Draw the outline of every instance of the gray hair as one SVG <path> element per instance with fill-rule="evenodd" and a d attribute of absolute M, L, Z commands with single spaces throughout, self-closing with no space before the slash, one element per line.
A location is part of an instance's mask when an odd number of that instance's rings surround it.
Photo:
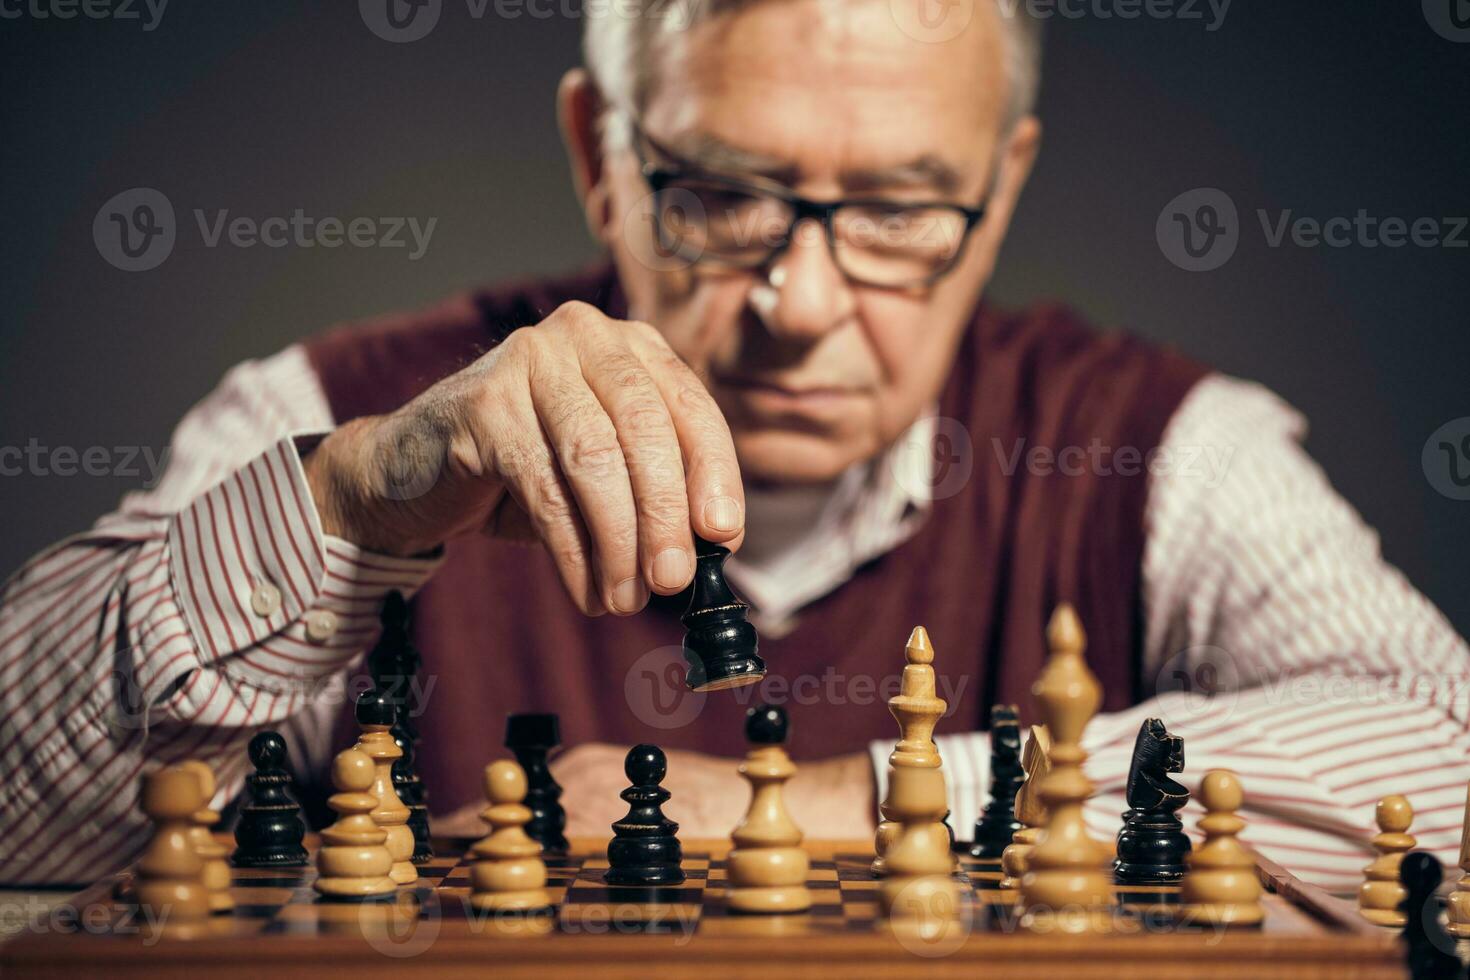
<path fill-rule="evenodd" d="M 582 44 L 585 65 L 615 118 L 605 118 L 604 125 L 615 125 L 617 118 L 641 112 L 652 85 L 655 59 L 666 40 L 703 22 L 737 11 L 764 0 L 614 0 L 587 4 Z M 1004 33 L 1008 102 L 1003 132 L 1033 110 L 1040 81 L 1042 37 L 1042 21 L 1028 12 L 1029 4 L 1015 0 L 995 0 Z M 617 126 L 604 134 L 615 146 L 626 137 L 626 126 Z M 968 0 L 977 4 L 988 0 Z"/>

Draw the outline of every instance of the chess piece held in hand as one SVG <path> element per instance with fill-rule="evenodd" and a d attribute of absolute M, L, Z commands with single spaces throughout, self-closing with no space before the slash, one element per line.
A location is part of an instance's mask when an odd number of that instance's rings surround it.
<path fill-rule="evenodd" d="M 681 866 L 682 849 L 677 838 L 678 824 L 666 818 L 661 809 L 671 794 L 660 785 L 667 772 L 667 761 L 664 752 L 655 745 L 641 744 L 630 749 L 625 759 L 625 774 L 632 785 L 621 792 L 621 798 L 629 804 L 628 814 L 612 825 L 614 836 L 608 846 L 609 867 L 603 878 L 609 885 L 650 887 L 681 884 L 686 878 Z"/>
<path fill-rule="evenodd" d="M 178 935 L 210 916 L 209 892 L 204 881 L 204 861 L 197 852 L 190 834 L 195 813 L 207 803 L 197 773 L 172 765 L 143 776 L 142 810 L 154 823 L 154 833 L 137 866 L 136 897 L 139 905 L 148 911 L 151 920 L 164 922 L 171 933 Z"/>
<path fill-rule="evenodd" d="M 523 803 L 527 790 L 526 775 L 519 765 L 509 760 L 499 760 L 487 766 L 484 776 L 484 788 L 489 805 L 481 815 L 492 831 L 470 847 L 471 904 L 478 909 L 494 911 L 531 911 L 546 908 L 552 903 L 546 889 L 547 875 L 540 844 L 527 835 L 524 828 L 531 819 L 531 810 Z"/>
<path fill-rule="evenodd" d="M 683 654 L 689 665 L 686 677 L 686 685 L 695 692 L 715 691 L 756 683 L 766 674 L 766 666 L 758 654 L 758 638 L 755 628 L 747 619 L 748 605 L 735 596 L 726 579 L 722 566 L 731 553 L 725 547 L 696 538 L 696 568 L 692 582 L 690 606 L 681 619 L 687 630 L 683 643 Z"/>
<path fill-rule="evenodd" d="M 303 844 L 305 829 L 300 806 L 289 792 L 290 777 L 284 768 L 287 755 L 286 742 L 276 731 L 264 730 L 254 735 L 249 744 L 249 757 L 256 771 L 246 777 L 247 801 L 242 805 L 235 833 L 237 847 L 231 859 L 235 867 L 296 867 L 308 864 L 308 853 Z"/>
<path fill-rule="evenodd" d="M 1390 795 L 1380 800 L 1375 807 L 1375 820 L 1380 832 L 1371 840 L 1378 855 L 1364 870 L 1365 878 L 1358 895 L 1359 909 L 1364 918 L 1378 925 L 1394 928 L 1404 928 L 1406 921 L 1401 906 L 1408 895 L 1400 880 L 1400 866 L 1405 854 L 1417 846 L 1416 838 L 1407 832 L 1413 820 L 1413 810 L 1407 798 L 1401 795 Z"/>
<path fill-rule="evenodd" d="M 805 882 L 811 861 L 801 845 L 803 835 L 786 810 L 782 795 L 784 783 L 797 771 L 783 747 L 789 730 L 785 709 L 772 705 L 758 705 L 748 709 L 745 730 L 751 749 L 738 771 L 750 784 L 753 791 L 747 813 L 731 835 L 734 847 L 729 856 L 727 873 L 730 884 L 729 907 L 738 912 L 765 913 L 802 912 L 811 906 L 811 897 Z"/>
<path fill-rule="evenodd" d="M 1144 721 L 1136 739 L 1125 794 L 1130 808 L 1123 815 L 1123 826 L 1117 837 L 1117 858 L 1114 864 L 1115 879 L 1119 884 L 1138 885 L 1178 884 L 1186 872 L 1185 858 L 1192 847 L 1177 812 L 1188 802 L 1188 790 L 1168 775 L 1184 771 L 1184 742 L 1179 736 L 1170 734 L 1160 719 L 1151 718 Z"/>
<path fill-rule="evenodd" d="M 313 886 L 322 895 L 332 899 L 357 900 L 390 896 L 396 893 L 396 885 L 389 873 L 395 862 L 386 845 L 387 833 L 373 818 L 372 813 L 381 803 L 372 790 L 378 772 L 374 759 L 356 748 L 343 751 L 335 757 L 332 771 L 333 785 L 339 791 L 328 799 L 328 806 L 341 816 L 321 833 L 322 843 L 317 852 L 318 877 Z"/>

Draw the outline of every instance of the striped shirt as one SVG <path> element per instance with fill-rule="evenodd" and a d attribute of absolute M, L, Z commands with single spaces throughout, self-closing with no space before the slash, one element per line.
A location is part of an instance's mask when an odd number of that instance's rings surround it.
<path fill-rule="evenodd" d="M 335 421 L 302 348 L 292 347 L 270 358 L 240 365 L 181 422 L 172 439 L 169 465 L 157 487 L 125 496 L 118 510 L 30 560 L 0 592 L 0 815 L 0 881 L 33 883 L 85 881 L 128 860 L 145 842 L 150 826 L 138 807 L 139 774 L 185 757 L 205 759 L 219 774 L 221 801 L 237 794 L 249 764 L 243 746 L 262 726 L 285 730 L 299 771 L 321 771 L 329 760 L 331 723 L 343 705 L 346 672 L 377 637 L 377 607 L 390 589 L 412 595 L 435 571 L 438 561 L 384 557 L 322 533 L 300 460 Z M 1331 888 L 1352 889 L 1370 855 L 1373 802 L 1391 792 L 1411 798 L 1420 844 L 1452 859 L 1458 842 L 1467 776 L 1467 649 L 1441 615 L 1380 557 L 1376 539 L 1300 448 L 1304 420 L 1259 386 L 1212 375 L 1197 386 L 1171 419 L 1151 481 L 1143 572 L 1147 670 L 1159 678 L 1159 696 L 1128 711 L 1097 717 L 1087 731 L 1088 771 L 1099 787 L 1087 813 L 1096 834 L 1115 834 L 1133 738 L 1144 717 L 1161 716 L 1187 743 L 1189 787 L 1211 766 L 1235 768 L 1247 789 L 1245 839 L 1280 863 Z M 855 469 L 811 507 L 810 532 L 762 548 L 757 527 L 788 502 L 750 495 L 751 546 L 727 565 L 732 579 L 752 600 L 760 629 L 789 630 L 804 604 L 842 585 L 857 566 L 905 540 L 927 515 L 929 417 L 880 458 Z M 955 826 L 965 835 L 988 791 L 989 748 L 983 733 L 942 735 Z M 1226 447 L 1225 465 L 1183 465 L 1206 447 Z M 872 746 L 876 778 L 883 783 L 889 745 Z"/>

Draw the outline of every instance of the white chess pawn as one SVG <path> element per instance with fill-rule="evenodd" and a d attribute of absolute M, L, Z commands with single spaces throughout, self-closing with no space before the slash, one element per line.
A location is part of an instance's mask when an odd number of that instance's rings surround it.
<path fill-rule="evenodd" d="M 229 848 L 215 840 L 211 828 L 219 822 L 220 814 L 208 805 L 217 789 L 215 774 L 209 765 L 200 760 L 191 759 L 178 764 L 180 768 L 194 773 L 199 782 L 205 802 L 193 815 L 193 825 L 190 832 L 191 840 L 203 863 L 203 880 L 208 891 L 211 913 L 229 912 L 236 906 L 230 892 L 231 878 L 229 866 L 225 859 Z"/>
<path fill-rule="evenodd" d="M 784 783 L 797 771 L 783 747 L 789 730 L 786 712 L 778 706 L 759 705 L 748 710 L 745 730 L 751 749 L 738 771 L 753 787 L 749 810 L 731 835 L 734 847 L 728 858 L 728 874 L 730 883 L 729 904 L 734 911 L 757 913 L 803 912 L 810 908 L 812 898 L 805 884 L 810 861 L 801 845 L 803 835 L 786 810 L 782 794 Z"/>
<path fill-rule="evenodd" d="M 495 911 L 530 911 L 550 907 L 551 900 L 546 888 L 547 875 L 540 844 L 525 832 L 524 827 L 532 819 L 532 811 L 523 803 L 527 790 L 527 779 L 523 769 L 512 760 L 499 760 L 487 766 L 484 776 L 485 793 L 490 804 L 480 815 L 491 826 L 491 833 L 470 846 L 471 903 L 477 909 Z"/>
<path fill-rule="evenodd" d="M 1236 813 L 1243 801 L 1243 791 L 1238 777 L 1232 770 L 1210 770 L 1201 781 L 1199 799 L 1207 811 L 1197 824 L 1205 839 L 1187 858 L 1189 869 L 1182 883 L 1180 912 L 1195 922 L 1229 925 L 1253 925 L 1262 921 L 1265 912 L 1261 903 L 1262 889 L 1251 854 L 1236 837 L 1247 824 Z"/>
<path fill-rule="evenodd" d="M 375 764 L 371 757 L 355 748 L 338 753 L 333 762 L 333 783 L 338 792 L 328 799 L 328 806 L 341 817 L 321 834 L 322 844 L 317 853 L 318 877 L 313 886 L 322 895 L 344 899 L 360 899 L 392 895 L 396 890 L 396 883 L 388 876 L 394 862 L 386 846 L 387 832 L 373 819 L 372 812 L 379 804 L 379 798 L 371 791 L 375 775 Z"/>
<path fill-rule="evenodd" d="M 960 887 L 952 874 L 954 865 L 946 826 L 940 821 L 947 808 L 944 775 L 939 768 L 895 768 L 888 794 L 889 811 L 898 822 L 899 832 L 886 857 L 887 872 L 878 894 L 888 927 L 931 941 L 947 937 L 960 916 Z"/>
<path fill-rule="evenodd" d="M 1413 810 L 1407 798 L 1401 795 L 1390 795 L 1380 800 L 1375 809 L 1375 819 L 1380 832 L 1371 840 L 1379 855 L 1364 870 L 1366 880 L 1360 888 L 1358 898 L 1359 909 L 1364 918 L 1381 926 L 1400 928 L 1405 926 L 1408 917 L 1400 907 L 1409 894 L 1400 881 L 1400 868 L 1404 855 L 1417 845 L 1416 838 L 1407 832 L 1413 818 Z"/>
<path fill-rule="evenodd" d="M 142 810 L 155 824 L 154 833 L 137 866 L 136 896 L 140 905 L 155 912 L 155 921 L 167 921 L 177 933 L 179 924 L 188 927 L 209 917 L 210 912 L 209 893 L 204 883 L 204 862 L 195 849 L 190 832 L 193 815 L 206 802 L 196 774 L 172 765 L 155 771 L 142 778 Z"/>
<path fill-rule="evenodd" d="M 394 861 L 389 874 L 396 884 L 409 884 L 418 880 L 418 873 L 411 860 L 415 847 L 412 829 L 408 825 L 410 811 L 398 795 L 392 780 L 392 766 L 403 754 L 390 729 L 396 719 L 396 707 L 385 692 L 372 689 L 360 694 L 356 707 L 356 718 L 362 733 L 355 748 L 370 756 L 375 764 L 375 777 L 371 790 L 379 798 L 379 805 L 372 810 L 372 817 L 387 833 L 386 846 Z"/>

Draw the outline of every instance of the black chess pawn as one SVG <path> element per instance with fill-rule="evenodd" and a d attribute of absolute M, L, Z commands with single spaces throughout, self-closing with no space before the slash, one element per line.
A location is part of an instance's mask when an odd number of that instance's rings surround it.
<path fill-rule="evenodd" d="M 391 771 L 392 782 L 401 800 L 409 810 L 408 825 L 413 834 L 415 842 L 414 850 L 410 860 L 416 865 L 429 864 L 434 857 L 426 801 L 426 793 L 415 768 L 415 741 L 395 727 L 391 732 L 404 755 L 393 764 Z"/>
<path fill-rule="evenodd" d="M 1169 733 L 1161 719 L 1146 719 L 1136 739 L 1125 794 L 1130 808 L 1123 815 L 1124 824 L 1117 837 L 1117 857 L 1114 863 L 1115 880 L 1120 884 L 1135 885 L 1178 884 L 1186 873 L 1185 859 L 1192 847 L 1177 813 L 1190 798 L 1187 789 L 1169 777 L 1169 773 L 1182 772 L 1184 767 L 1184 747 L 1182 738 Z"/>
<path fill-rule="evenodd" d="M 1415 851 L 1405 855 L 1400 865 L 1400 880 L 1408 893 L 1401 907 L 1407 919 L 1402 936 L 1405 947 L 1405 964 L 1412 980 L 1459 980 L 1465 976 L 1465 968 L 1456 954 L 1454 941 L 1440 921 L 1439 901 L 1436 892 L 1442 880 L 1442 865 L 1431 853 Z"/>
<path fill-rule="evenodd" d="M 666 818 L 661 809 L 671 794 L 660 785 L 667 771 L 666 755 L 657 746 L 642 744 L 632 748 L 626 757 L 625 774 L 632 785 L 619 795 L 630 807 L 627 815 L 612 825 L 614 836 L 608 847 L 609 868 L 603 876 L 609 885 L 632 886 L 654 886 L 677 885 L 686 879 L 681 867 L 682 850 L 676 835 L 679 826 Z"/>
<path fill-rule="evenodd" d="M 991 796 L 974 828 L 974 841 L 968 852 L 975 858 L 998 859 L 1023 825 L 1014 815 L 1014 800 L 1024 780 L 1025 773 L 1020 760 L 1021 738 L 1017 708 L 1013 705 L 996 704 L 992 707 L 990 727 L 991 757 Z"/>
<path fill-rule="evenodd" d="M 256 772 L 246 777 L 248 799 L 242 806 L 234 835 L 238 846 L 231 859 L 236 867 L 293 867 L 307 865 L 308 853 L 302 842 L 306 831 L 299 804 L 289 793 L 290 777 L 284 768 L 287 754 L 285 741 L 277 732 L 266 730 L 255 735 L 249 744 L 249 755 Z"/>
<path fill-rule="evenodd" d="M 696 538 L 696 568 L 692 584 L 690 605 L 681 619 L 687 630 L 683 643 L 683 654 L 689 665 L 685 683 L 694 691 L 715 691 L 759 682 L 767 668 L 757 653 L 758 639 L 755 627 L 746 620 L 748 606 L 733 593 L 724 575 L 723 564 L 730 554 L 727 548 Z"/>
<path fill-rule="evenodd" d="M 560 744 L 559 720 L 556 714 L 513 714 L 507 717 L 505 744 L 512 752 L 525 773 L 528 787 L 524 803 L 532 812 L 532 818 L 525 826 L 526 833 L 541 844 L 546 854 L 565 854 L 570 848 L 564 833 L 566 814 L 559 802 L 562 791 L 548 767 L 549 752 Z"/>
<path fill-rule="evenodd" d="M 422 659 L 411 639 L 409 605 L 401 592 L 393 591 L 386 597 L 381 613 L 382 633 L 366 660 L 376 688 L 388 697 L 394 708 L 393 736 L 404 755 L 392 765 L 392 779 L 395 790 L 410 812 L 408 825 L 414 836 L 415 846 L 411 861 L 417 865 L 427 864 L 434 856 L 430 835 L 426 792 L 415 766 L 418 733 L 414 724 L 414 681 Z"/>

